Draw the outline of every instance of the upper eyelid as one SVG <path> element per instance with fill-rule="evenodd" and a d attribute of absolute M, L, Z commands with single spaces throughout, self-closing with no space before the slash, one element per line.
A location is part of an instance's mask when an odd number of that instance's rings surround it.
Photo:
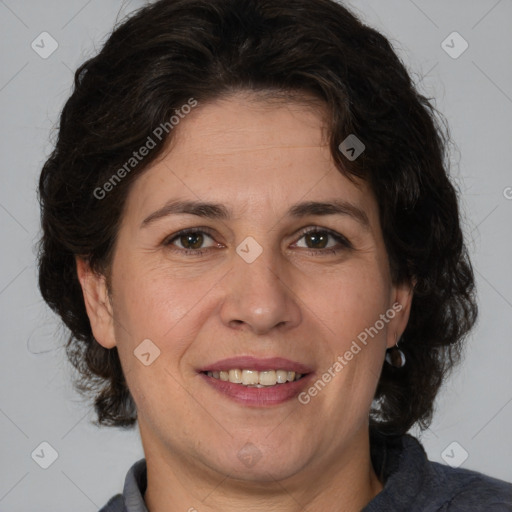
<path fill-rule="evenodd" d="M 352 244 L 346 236 L 334 230 L 315 225 L 311 225 L 300 229 L 295 236 L 298 239 L 293 243 L 295 243 L 309 233 L 314 232 L 326 233 L 334 238 L 338 238 L 348 246 L 352 246 Z M 206 227 L 198 227 L 196 228 L 186 228 L 177 232 L 164 239 L 164 244 L 169 244 L 174 240 L 181 236 L 191 233 L 201 233 L 205 234 L 213 240 L 216 241 L 211 229 Z M 187 250 L 193 250 L 192 248 Z"/>
<path fill-rule="evenodd" d="M 186 228 L 164 238 L 163 244 L 170 244 L 174 240 L 182 236 L 186 235 L 190 233 L 201 233 L 205 234 L 213 240 L 214 240 L 214 235 L 210 233 L 208 229 L 204 228 Z"/>
<path fill-rule="evenodd" d="M 321 233 L 326 233 L 332 237 L 336 239 L 340 239 L 342 243 L 344 243 L 352 248 L 352 244 L 348 238 L 343 234 L 331 229 L 327 228 L 323 228 L 319 226 L 310 226 L 300 230 L 297 236 L 298 236 L 297 241 L 304 237 L 307 234 L 316 232 Z"/>

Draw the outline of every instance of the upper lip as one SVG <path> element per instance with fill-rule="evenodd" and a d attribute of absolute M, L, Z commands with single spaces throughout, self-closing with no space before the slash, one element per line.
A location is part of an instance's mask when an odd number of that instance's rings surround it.
<path fill-rule="evenodd" d="M 249 369 L 259 371 L 272 370 L 281 370 L 292 371 L 303 374 L 311 373 L 313 369 L 307 365 L 281 357 L 263 358 L 258 358 L 251 356 L 238 356 L 217 361 L 200 368 L 198 372 L 215 371 L 225 371 L 231 369 Z"/>

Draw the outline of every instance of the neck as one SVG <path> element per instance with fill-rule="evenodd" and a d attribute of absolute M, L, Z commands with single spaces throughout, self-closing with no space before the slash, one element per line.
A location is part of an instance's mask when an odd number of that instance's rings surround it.
<path fill-rule="evenodd" d="M 250 512 L 261 512 L 271 510 L 277 512 L 317 511 L 354 512 L 359 511 L 373 499 L 383 488 L 374 471 L 371 463 L 368 430 L 359 433 L 350 440 L 350 446 L 341 453 L 333 454 L 329 460 L 322 459 L 315 465 L 307 465 L 290 477 L 279 480 L 273 478 L 269 467 L 268 477 L 250 481 L 237 479 L 235 474 L 223 474 L 189 457 L 182 457 L 171 451 L 155 444 L 143 441 L 146 456 L 148 484 L 144 498 L 149 512 L 173 512 L 177 511 L 202 512 L 229 512 L 243 510 Z"/>

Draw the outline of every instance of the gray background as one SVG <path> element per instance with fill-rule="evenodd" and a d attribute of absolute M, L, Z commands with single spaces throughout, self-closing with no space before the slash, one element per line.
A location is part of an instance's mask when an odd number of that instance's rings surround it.
<path fill-rule="evenodd" d="M 70 385 L 71 372 L 62 349 L 65 333 L 41 299 L 36 286 L 35 245 L 40 230 L 35 190 L 40 168 L 50 151 L 56 118 L 70 91 L 74 69 L 99 48 L 118 17 L 141 5 L 142 1 L 84 0 L 0 0 L 0 28 L 2 35 L 2 63 L 0 67 L 1 153 L 0 225 L 2 245 L 0 275 L 1 352 L 0 365 L 0 511 L 95 511 L 122 488 L 125 472 L 134 461 L 143 456 L 137 431 L 125 432 L 91 425 L 92 413 Z M 461 192 L 465 230 L 476 271 L 481 315 L 479 323 L 469 340 L 466 360 L 447 383 L 439 397 L 435 422 L 421 437 L 430 459 L 460 464 L 467 451 L 468 456 L 462 465 L 512 482 L 512 345 L 510 337 L 512 326 L 511 220 L 512 216 L 512 64 L 512 0 L 364 0 L 351 2 L 352 7 L 369 23 L 388 35 L 420 86 L 449 120 L 454 143 L 452 175 Z M 45 440 L 58 451 L 58 459 L 46 470 L 35 463 L 30 454 Z M 60 45 L 52 55 L 44 60 L 30 46 L 43 30 L 51 34 Z M 455 30 L 469 43 L 469 48 L 455 60 L 445 52 L 440 44 Z M 461 40 L 447 40 L 453 51 L 460 49 Z"/>

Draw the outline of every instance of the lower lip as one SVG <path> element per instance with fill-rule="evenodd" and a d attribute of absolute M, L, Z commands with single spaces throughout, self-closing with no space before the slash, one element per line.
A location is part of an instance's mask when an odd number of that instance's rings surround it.
<path fill-rule="evenodd" d="M 250 387 L 210 377 L 204 373 L 200 373 L 203 379 L 211 386 L 219 392 L 237 402 L 247 406 L 263 407 L 281 404 L 294 398 L 307 386 L 314 373 L 307 374 L 299 380 L 262 388 Z"/>

